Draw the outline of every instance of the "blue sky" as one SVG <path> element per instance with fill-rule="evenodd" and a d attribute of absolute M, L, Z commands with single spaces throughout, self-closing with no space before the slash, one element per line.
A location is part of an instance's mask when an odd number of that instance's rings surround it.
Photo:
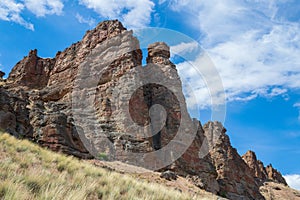
<path fill-rule="evenodd" d="M 212 108 L 221 109 L 224 116 L 217 116 L 212 119 L 221 120 L 227 129 L 233 145 L 242 154 L 250 149 L 256 152 L 258 157 L 266 164 L 271 163 L 284 174 L 293 187 L 300 189 L 300 113 L 300 2 L 296 0 L 233 0 L 219 1 L 215 0 L 203 1 L 181 0 L 141 0 L 137 1 L 129 0 L 27 0 L 0 0 L 0 69 L 8 74 L 12 67 L 28 53 L 30 49 L 37 49 L 40 57 L 54 57 L 57 51 L 62 50 L 82 38 L 86 30 L 91 29 L 99 22 L 105 19 L 119 19 L 128 28 L 137 30 L 141 28 L 154 27 L 176 36 L 167 41 L 172 47 L 172 58 L 177 65 L 183 84 L 188 86 L 185 91 L 190 112 L 195 117 L 200 118 L 203 123 L 211 118 Z M 220 78 L 217 80 L 204 78 L 212 73 Z M 222 87 L 216 87 L 212 84 L 221 80 Z M 163 40 L 165 36 L 158 35 L 152 39 Z M 196 73 L 192 69 L 201 68 L 200 73 Z M 172 39 L 178 41 L 172 44 Z M 214 72 L 207 70 L 214 68 Z M 181 57 L 186 59 L 177 59 Z"/>

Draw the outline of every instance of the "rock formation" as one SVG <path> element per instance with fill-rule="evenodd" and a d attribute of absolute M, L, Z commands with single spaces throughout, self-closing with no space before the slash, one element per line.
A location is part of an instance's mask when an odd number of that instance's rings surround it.
<path fill-rule="evenodd" d="M 0 80 L 3 80 L 3 76 L 5 76 L 5 73 L 1 71 L 0 72 Z"/>
<path fill-rule="evenodd" d="M 212 158 L 212 162 L 216 169 L 218 175 L 217 178 L 220 188 L 220 193 L 231 199 L 242 199 L 246 196 L 249 196 L 254 199 L 263 199 L 262 195 L 260 195 L 259 190 L 258 184 L 255 180 L 254 177 L 249 168 L 237 152 L 237 150 L 231 146 L 230 142 L 229 137 L 225 134 L 226 130 L 221 123 L 217 122 L 209 122 L 203 126 L 207 139 L 208 137 L 209 144 L 213 144 L 210 148 L 210 154 Z M 222 134 L 217 138 L 212 137 L 217 135 L 216 132 L 220 132 Z M 212 140 L 218 140 L 213 142 Z"/>
<path fill-rule="evenodd" d="M 250 168 L 254 177 L 258 179 L 258 181 L 262 182 L 271 181 L 285 185 L 287 185 L 287 184 L 285 180 L 282 176 L 280 172 L 273 168 L 271 164 L 265 167 L 264 168 L 264 164 L 259 160 L 257 160 L 255 153 L 252 151 L 247 151 L 242 157 L 243 159 Z"/>
<path fill-rule="evenodd" d="M 114 159 L 149 168 L 155 170 L 170 171 L 180 176 L 185 177 L 199 187 L 231 199 L 265 199 L 260 193 L 259 188 L 265 181 L 272 181 L 286 185 L 285 180 L 277 170 L 273 169 L 271 165 L 266 167 L 258 160 L 253 152 L 247 152 L 242 158 L 231 145 L 225 129 L 219 122 L 209 122 L 202 126 L 198 120 L 190 118 L 182 91 L 181 82 L 175 66 L 169 59 L 170 55 L 169 47 L 161 41 L 148 46 L 147 66 L 142 67 L 142 52 L 139 46 L 139 41 L 133 36 L 132 31 L 127 31 L 118 20 L 101 22 L 95 29 L 87 32 L 81 41 L 74 44 L 62 52 L 58 52 L 54 58 L 39 58 L 36 50 L 30 51 L 28 55 L 15 66 L 4 84 L 0 85 L 0 128 L 19 138 L 27 138 L 55 151 L 59 151 L 82 158 L 94 158 L 98 156 L 98 152 L 106 153 L 109 159 Z"/>
<path fill-rule="evenodd" d="M 21 86 L 26 86 L 31 89 L 40 89 L 44 88 L 47 84 L 50 76 L 50 73 L 53 68 L 55 63 L 55 59 L 43 59 L 38 57 L 37 54 L 37 50 L 35 49 L 30 51 L 28 56 L 26 56 L 22 61 L 18 62 L 9 75 L 7 81 L 11 83 L 10 84 L 11 87 L 16 86 L 14 87 Z"/>

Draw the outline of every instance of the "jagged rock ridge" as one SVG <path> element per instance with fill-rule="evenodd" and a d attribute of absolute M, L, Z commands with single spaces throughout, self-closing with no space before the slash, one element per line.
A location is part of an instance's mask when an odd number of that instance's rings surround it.
<path fill-rule="evenodd" d="M 183 138 L 175 138 L 183 118 L 188 126 L 182 128 L 183 137 L 190 138 L 192 131 L 196 134 L 183 155 L 175 155 L 169 151 L 164 155 L 164 159 L 173 161 L 161 170 L 170 170 L 181 176 L 185 177 L 199 187 L 231 199 L 265 199 L 259 192 L 259 188 L 265 181 L 272 181 L 287 185 L 281 174 L 270 165 L 266 167 L 258 160 L 253 152 L 247 152 L 242 158 L 231 145 L 225 129 L 220 122 L 209 122 L 202 126 L 198 120 L 189 117 L 181 87 L 181 82 L 175 66 L 170 60 L 170 51 L 168 46 L 162 42 L 150 44 L 148 49 L 147 66 L 142 69 L 142 52 L 139 48 L 139 42 L 118 20 L 101 22 L 95 29 L 87 32 L 81 41 L 72 45 L 62 52 L 58 52 L 55 57 L 46 59 L 38 57 L 37 50 L 30 51 L 28 56 L 16 64 L 6 80 L 0 79 L 0 128 L 18 137 L 28 138 L 47 148 L 84 158 L 95 158 L 95 149 L 110 153 L 109 158 L 134 163 L 138 159 L 132 157 L 133 153 L 146 152 L 150 153 L 162 149 L 175 139 L 179 141 Z M 94 109 L 93 116 L 98 122 L 92 127 L 88 126 L 82 127 L 76 126 L 73 109 L 77 96 L 85 95 L 86 90 L 81 90 L 80 85 L 93 76 L 98 77 L 96 84 L 90 89 L 95 91 L 93 102 Z M 130 117 L 139 126 L 146 126 L 150 124 L 149 111 L 153 105 L 160 105 L 165 109 L 166 120 L 164 125 L 158 134 L 149 137 L 149 133 L 140 129 L 134 132 L 126 118 Z M 146 82 L 147 79 L 156 80 L 156 76 L 161 76 L 176 92 L 172 92 L 161 84 Z M 80 135 L 81 131 L 85 132 L 86 137 L 94 142 L 94 147 L 87 146 Z M 103 136 L 109 139 L 112 145 L 102 149 Z M 140 158 L 145 163 L 151 165 L 152 157 Z M 103 64 L 100 75 L 95 69 Z M 89 116 L 89 111 L 82 111 L 82 115 Z M 207 147 L 207 153 L 202 155 L 203 147 Z M 128 108 L 130 113 L 126 113 L 123 107 Z M 113 88 L 120 93 L 115 95 Z M 87 62 L 91 57 L 93 62 Z M 103 57 L 112 59 L 107 61 Z"/>
<path fill-rule="evenodd" d="M 249 150 L 242 156 L 243 159 L 250 168 L 255 177 L 261 182 L 265 182 L 269 180 L 280 183 L 286 185 L 287 185 L 286 181 L 285 180 L 282 176 L 280 172 L 273 168 L 271 164 L 265 167 L 264 166 L 263 162 L 259 160 L 258 161 L 254 152 Z"/>

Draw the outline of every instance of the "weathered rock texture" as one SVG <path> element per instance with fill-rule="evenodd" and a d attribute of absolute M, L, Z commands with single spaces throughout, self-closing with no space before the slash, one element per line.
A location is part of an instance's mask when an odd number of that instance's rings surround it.
<path fill-rule="evenodd" d="M 40 89 L 44 88 L 47 84 L 50 76 L 50 73 L 53 68 L 55 63 L 55 59 L 51 59 L 47 58 L 48 59 L 39 58 L 37 55 L 37 50 L 36 49 L 30 51 L 28 56 L 27 56 L 16 65 L 11 72 L 7 80 L 10 82 L 10 86 L 26 86 L 31 89 Z"/>
<path fill-rule="evenodd" d="M 139 46 L 139 41 L 132 35 L 132 31 L 127 31 L 118 20 L 102 22 L 93 30 L 87 32 L 81 41 L 74 44 L 62 52 L 58 52 L 54 58 L 40 58 L 37 54 L 37 50 L 33 50 L 14 67 L 7 80 L 1 82 L 0 89 L 0 129 L 4 130 L 19 138 L 27 138 L 55 151 L 59 151 L 82 158 L 90 158 L 97 157 L 97 152 L 105 152 L 110 159 L 115 159 L 153 169 L 157 166 L 163 166 L 162 171 L 170 170 L 177 175 L 185 177 L 199 187 L 231 199 L 264 199 L 258 188 L 266 181 L 272 181 L 287 185 L 281 174 L 270 165 L 266 167 L 258 160 L 253 152 L 247 152 L 242 158 L 231 145 L 225 129 L 219 122 L 209 122 L 203 126 L 198 120 L 190 118 L 182 91 L 181 82 L 175 66 L 170 60 L 170 51 L 168 46 L 162 42 L 150 44 L 148 50 L 147 65 L 142 68 L 142 52 Z"/>
<path fill-rule="evenodd" d="M 260 192 L 262 193 L 265 198 L 265 200 L 273 200 L 277 199 L 281 200 L 300 200 L 300 191 L 292 189 L 285 185 L 273 182 L 265 182 L 260 188 Z"/>
<path fill-rule="evenodd" d="M 265 167 L 264 168 L 264 164 L 259 160 L 257 160 L 255 153 L 252 151 L 247 151 L 242 157 L 243 159 L 250 168 L 254 177 L 258 179 L 260 182 L 271 181 L 282 184 L 287 185 L 286 181 L 285 180 L 282 176 L 280 172 L 273 168 L 271 164 Z"/>

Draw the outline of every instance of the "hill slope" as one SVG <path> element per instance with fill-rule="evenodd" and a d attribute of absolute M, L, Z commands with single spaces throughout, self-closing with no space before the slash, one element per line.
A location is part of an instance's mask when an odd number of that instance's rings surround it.
<path fill-rule="evenodd" d="M 91 199 L 172 199 L 176 196 L 176 199 L 217 199 L 217 197 L 211 194 L 203 192 L 197 195 L 192 195 L 186 192 L 175 191 L 175 189 L 154 183 L 148 183 L 142 179 L 136 179 L 127 175 L 109 171 L 99 167 L 94 166 L 86 161 L 79 160 L 73 157 L 63 155 L 46 150 L 26 140 L 18 140 L 7 134 L 0 133 L 0 199 L 19 199 L 70 199 L 74 200 Z"/>

